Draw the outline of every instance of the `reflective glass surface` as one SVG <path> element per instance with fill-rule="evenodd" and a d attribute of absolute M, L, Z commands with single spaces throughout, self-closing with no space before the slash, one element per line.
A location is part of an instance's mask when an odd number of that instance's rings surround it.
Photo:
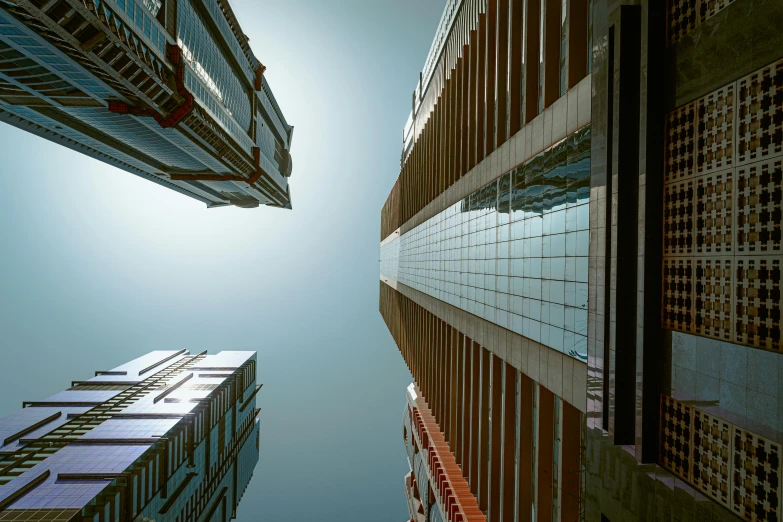
<path fill-rule="evenodd" d="M 590 126 L 575 133 L 381 248 L 381 276 L 404 284 L 578 359 L 586 361 L 589 227 Z"/>

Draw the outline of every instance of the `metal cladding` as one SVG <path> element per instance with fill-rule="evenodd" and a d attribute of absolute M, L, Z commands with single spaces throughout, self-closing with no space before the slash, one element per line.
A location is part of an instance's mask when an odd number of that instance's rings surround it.
<path fill-rule="evenodd" d="M 0 420 L 0 520 L 121 522 L 140 519 L 162 521 L 209 520 L 218 510 L 226 520 L 233 517 L 258 461 L 258 420 L 255 352 L 224 351 L 212 356 L 205 352 L 195 355 L 183 350 L 173 352 L 155 351 L 107 372 L 97 372 L 93 379 L 74 382 L 72 387 L 40 402 L 26 402 L 22 409 Z"/>
<path fill-rule="evenodd" d="M 0 120 L 189 196 L 213 207 L 232 205 L 249 208 L 265 205 L 291 209 L 288 179 L 292 174 L 290 152 L 293 129 L 286 121 L 263 74 L 266 69 L 254 55 L 227 0 L 88 0 L 0 0 Z"/>

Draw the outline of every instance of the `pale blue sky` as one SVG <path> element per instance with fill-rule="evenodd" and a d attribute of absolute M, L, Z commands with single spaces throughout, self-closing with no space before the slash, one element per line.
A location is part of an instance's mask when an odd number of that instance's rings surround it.
<path fill-rule="evenodd" d="M 0 327 L 3 357 L 0 369 L 0 417 L 19 408 L 23 400 L 38 400 L 92 375 L 93 370 L 109 368 L 151 350 L 187 348 L 191 350 L 253 349 L 259 352 L 261 427 L 261 459 L 239 510 L 239 521 L 399 521 L 407 519 L 402 480 L 407 468 L 401 433 L 401 416 L 409 374 L 378 312 L 379 211 L 398 173 L 402 129 L 410 109 L 411 96 L 443 8 L 444 0 L 231 0 L 288 121 L 294 125 L 292 195 L 294 209 L 207 209 L 200 203 L 0 123 Z"/>

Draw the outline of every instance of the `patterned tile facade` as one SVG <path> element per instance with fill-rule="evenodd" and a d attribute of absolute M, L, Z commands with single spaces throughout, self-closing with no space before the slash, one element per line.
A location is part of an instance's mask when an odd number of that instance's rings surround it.
<path fill-rule="evenodd" d="M 732 241 L 733 173 L 730 171 L 702 177 L 696 181 L 696 251 L 701 254 L 724 254 L 732 252 Z"/>
<path fill-rule="evenodd" d="M 733 430 L 734 440 L 734 465 L 731 509 L 743 519 L 753 521 L 778 521 L 779 503 L 779 470 L 781 450 L 780 445 L 767 440 L 745 430 L 734 426 Z"/>
<path fill-rule="evenodd" d="M 670 329 L 780 352 L 780 304 L 781 220 L 783 162 L 783 59 L 674 111 L 667 117 L 666 150 L 667 155 L 664 194 L 663 326 Z M 708 10 L 722 9 L 728 2 L 711 2 Z"/>
<path fill-rule="evenodd" d="M 679 179 L 692 176 L 694 168 L 694 140 L 696 125 L 696 109 L 695 104 L 688 104 L 670 113 L 666 122 L 666 136 L 667 140 L 666 155 L 666 183 Z"/>
<path fill-rule="evenodd" d="M 738 163 L 743 164 L 763 159 L 770 156 L 779 155 L 783 150 L 783 61 L 779 61 L 739 80 L 738 85 L 739 128 L 738 141 Z"/>
<path fill-rule="evenodd" d="M 699 24 L 708 20 L 736 1 L 737 0 L 668 0 L 668 44 L 672 45 L 692 31 Z"/>
<path fill-rule="evenodd" d="M 698 18 L 698 11 L 695 0 L 669 0 L 668 18 L 668 40 L 670 45 L 674 43 L 686 35 L 696 27 Z"/>
<path fill-rule="evenodd" d="M 730 507 L 730 482 L 731 476 L 729 472 L 732 456 L 732 437 L 731 426 L 728 422 L 698 410 L 694 410 L 693 473 L 693 485 L 708 496 L 726 507 Z"/>
<path fill-rule="evenodd" d="M 698 142 L 697 147 L 698 155 L 697 168 L 699 173 L 733 167 L 734 143 L 734 85 L 730 84 L 698 100 Z"/>
<path fill-rule="evenodd" d="M 661 451 L 658 463 L 743 519 L 749 521 L 779 521 L 779 478 L 781 445 L 738 427 L 712 414 L 700 410 L 684 402 L 661 395 Z"/>
<path fill-rule="evenodd" d="M 663 287 L 663 326 L 670 329 L 688 332 L 692 332 L 693 326 L 693 272 L 692 261 L 688 259 L 669 258 L 664 260 Z"/>
<path fill-rule="evenodd" d="M 696 260 L 695 275 L 695 333 L 705 336 L 728 341 L 732 339 L 731 305 L 732 287 L 732 258 L 722 259 L 707 258 Z"/>
<path fill-rule="evenodd" d="M 737 197 L 737 237 L 738 253 L 781 253 L 781 205 L 783 201 L 783 193 L 780 188 L 783 177 L 782 159 L 775 159 L 748 165 L 738 168 Z"/>
<path fill-rule="evenodd" d="M 661 424 L 662 428 L 660 449 L 661 465 L 683 479 L 690 481 L 691 469 L 691 449 L 693 414 L 693 410 L 689 405 L 663 395 L 661 405 Z"/>
<path fill-rule="evenodd" d="M 700 3 L 700 13 L 701 21 L 705 21 L 719 13 L 722 10 L 735 2 L 737 0 L 702 0 Z"/>
<path fill-rule="evenodd" d="M 781 258 L 752 257 L 738 259 L 736 277 L 736 338 L 738 342 L 769 350 L 780 351 L 781 347 L 780 312 L 780 300 Z"/>
<path fill-rule="evenodd" d="M 692 235 L 693 237 L 694 197 L 693 183 L 691 180 L 670 184 L 665 187 L 664 215 L 664 253 L 669 254 L 691 254 L 693 245 Z"/>

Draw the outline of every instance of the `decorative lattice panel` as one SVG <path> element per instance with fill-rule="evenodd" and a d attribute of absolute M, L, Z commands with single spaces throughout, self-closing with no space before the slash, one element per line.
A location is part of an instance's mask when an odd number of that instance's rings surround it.
<path fill-rule="evenodd" d="M 737 257 L 735 319 L 736 341 L 745 344 L 769 350 L 780 351 L 781 347 L 780 312 L 780 279 L 781 259 L 764 257 Z"/>
<path fill-rule="evenodd" d="M 780 352 L 780 265 L 783 235 L 783 70 L 782 60 L 738 80 L 670 113 L 666 120 L 664 207 L 663 327 Z M 701 23 L 732 4 L 735 0 L 698 0 L 698 2 L 672 1 L 670 13 L 683 17 L 695 2 L 700 10 L 695 23 Z"/>
<path fill-rule="evenodd" d="M 694 248 L 692 244 L 694 208 L 693 210 L 694 181 L 688 180 L 683 182 L 673 183 L 665 186 L 664 191 L 664 253 L 669 255 L 674 254 L 690 254 Z"/>
<path fill-rule="evenodd" d="M 734 141 L 734 117 L 735 95 L 734 84 L 730 84 L 702 98 L 697 101 L 698 112 L 697 171 L 701 173 L 733 167 Z"/>
<path fill-rule="evenodd" d="M 735 2 L 737 0 L 700 0 L 700 17 L 701 21 L 705 21 L 714 16 L 727 7 Z"/>
<path fill-rule="evenodd" d="M 732 321 L 731 317 L 732 305 L 731 301 L 732 291 L 732 258 L 696 258 L 695 263 L 695 333 L 709 337 L 730 341 L 732 337 Z"/>
<path fill-rule="evenodd" d="M 698 13 L 697 0 L 669 0 L 668 17 L 668 37 L 670 45 L 674 43 L 694 29 L 697 23 Z"/>
<path fill-rule="evenodd" d="M 695 146 L 696 112 L 696 105 L 692 103 L 679 108 L 669 114 L 667 118 L 666 133 L 666 164 L 665 181 L 670 182 L 690 176 L 694 173 L 694 156 Z"/>
<path fill-rule="evenodd" d="M 783 176 L 782 159 L 775 159 L 743 166 L 737 169 L 737 251 L 741 253 L 772 253 L 781 251 L 781 206 L 783 198 L 781 183 Z"/>
<path fill-rule="evenodd" d="M 692 479 L 692 484 L 705 494 L 726 507 L 730 507 L 731 489 L 730 483 L 731 475 L 730 471 L 733 454 L 732 447 L 732 425 L 723 420 L 698 410 L 694 409 L 692 457 L 693 464 Z"/>
<path fill-rule="evenodd" d="M 732 252 L 733 177 L 732 171 L 704 176 L 696 181 L 696 252 L 706 254 L 724 254 Z"/>
<path fill-rule="evenodd" d="M 692 307 L 693 287 L 692 261 L 688 259 L 668 258 L 664 260 L 663 281 L 663 327 L 684 332 L 693 332 L 693 311 Z"/>
<path fill-rule="evenodd" d="M 739 80 L 738 85 L 738 119 L 737 156 L 738 164 L 744 164 L 764 159 L 783 152 L 783 61 L 779 61 Z"/>
<path fill-rule="evenodd" d="M 662 429 L 661 433 L 660 456 L 661 465 L 686 481 L 690 481 L 691 473 L 691 437 L 693 409 L 688 405 L 667 396 L 662 396 L 661 409 L 661 421 Z"/>
<path fill-rule="evenodd" d="M 731 509 L 744 520 L 778 522 L 779 500 L 779 469 L 781 449 L 779 445 L 735 426 L 733 430 L 734 442 L 734 461 L 732 483 L 732 502 Z"/>

